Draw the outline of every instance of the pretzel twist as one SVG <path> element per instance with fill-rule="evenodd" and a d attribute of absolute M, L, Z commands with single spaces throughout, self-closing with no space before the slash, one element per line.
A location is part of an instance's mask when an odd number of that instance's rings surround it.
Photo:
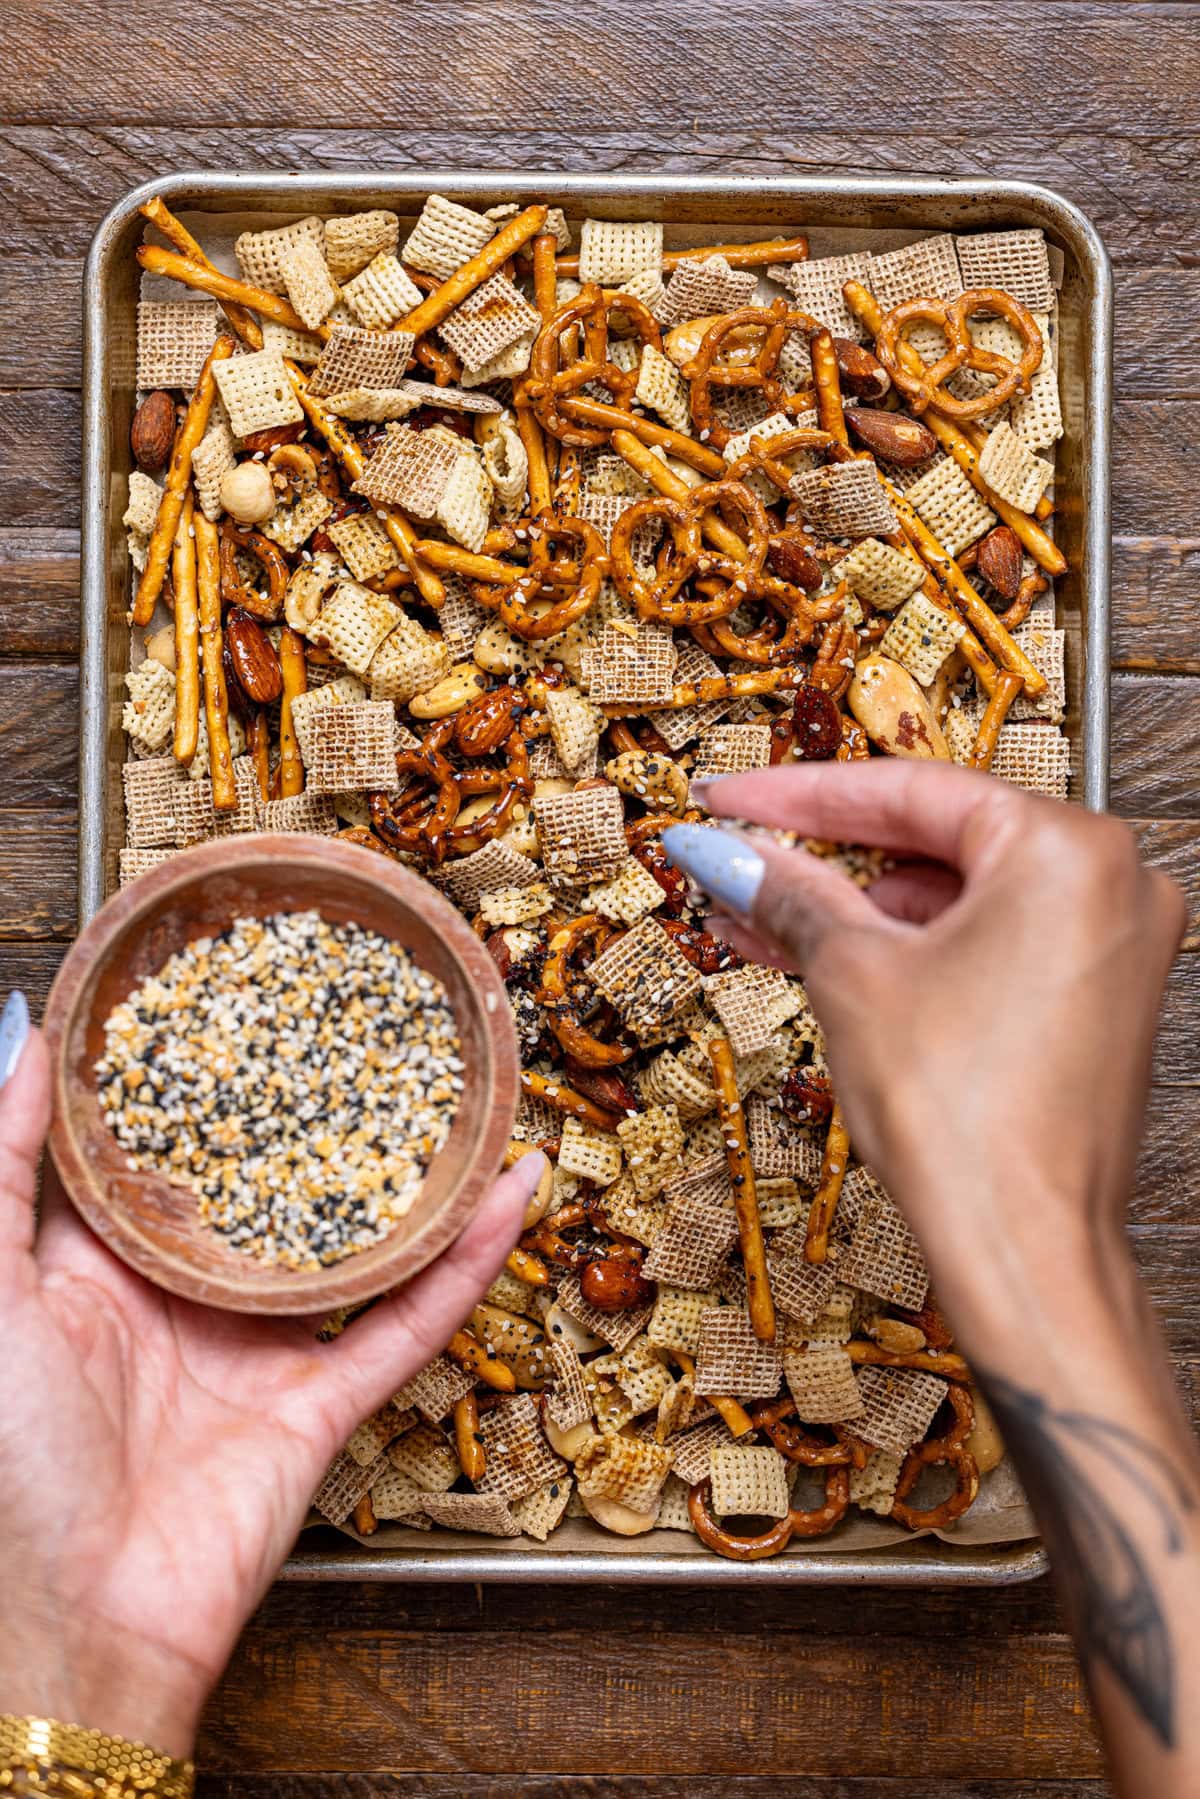
<path fill-rule="evenodd" d="M 690 384 L 692 415 L 702 441 L 722 450 L 735 434 L 717 418 L 711 386 L 759 389 L 772 409 L 794 414 L 809 409 L 814 401 L 811 389 L 790 394 L 774 373 L 790 330 L 802 330 L 808 333 L 821 329 L 816 321 L 792 307 L 781 296 L 768 307 L 747 306 L 719 316 L 706 332 L 696 352 L 681 371 Z M 750 361 L 736 364 L 716 360 L 722 345 L 729 334 L 749 325 L 764 328 L 763 342 Z"/>
<path fill-rule="evenodd" d="M 965 1513 L 978 1495 L 980 1477 L 977 1463 L 964 1444 L 974 1421 L 974 1404 L 968 1386 L 952 1386 L 947 1389 L 947 1400 L 954 1412 L 954 1420 L 941 1437 L 929 1439 L 911 1449 L 902 1464 L 890 1516 L 910 1530 L 940 1529 Z M 924 1469 L 940 1464 L 950 1465 L 955 1473 L 955 1490 L 939 1504 L 926 1508 L 916 1508 L 907 1503 L 908 1496 Z"/>
<path fill-rule="evenodd" d="M 634 1053 L 633 1047 L 604 1042 L 583 1025 L 570 991 L 572 959 L 589 949 L 593 958 L 618 934 L 608 921 L 593 913 L 585 913 L 568 922 L 553 935 L 548 946 L 538 998 L 546 1010 L 550 1027 L 565 1052 L 587 1069 L 613 1067 L 627 1062 Z"/>
<path fill-rule="evenodd" d="M 610 562 L 602 536 L 589 521 L 571 516 L 526 520 L 529 545 L 529 566 L 524 570 L 497 562 L 496 569 L 513 570 L 506 588 L 481 582 L 472 585 L 472 594 L 479 603 L 497 612 L 509 630 L 526 641 L 535 642 L 554 637 L 580 621 L 595 603 Z M 578 553 L 575 561 L 554 561 L 552 552 L 556 541 L 573 539 Z"/>
<path fill-rule="evenodd" d="M 228 607 L 239 606 L 257 619 L 267 622 L 277 622 L 283 614 L 290 571 L 286 558 L 280 547 L 258 530 L 238 527 L 227 515 L 220 523 L 220 582 L 222 603 Z M 251 554 L 258 560 L 267 577 L 268 593 L 266 600 L 262 599 L 257 589 L 244 580 L 237 565 L 236 554 L 238 550 Z"/>
<path fill-rule="evenodd" d="M 932 406 L 949 419 L 972 420 L 994 410 L 1016 395 L 1029 395 L 1032 376 L 1042 362 L 1044 350 L 1041 332 L 1029 311 L 1013 296 L 997 288 L 969 289 L 950 302 L 918 298 L 904 301 L 880 319 L 874 351 L 895 384 L 907 398 L 913 412 L 920 415 Z M 1000 314 L 1018 334 L 1023 344 L 1018 361 L 981 347 L 972 340 L 967 322 L 974 313 Z M 907 328 L 916 323 L 931 323 L 944 332 L 950 347 L 940 360 L 917 373 L 901 352 Z M 948 378 L 963 367 L 996 376 L 995 386 L 972 398 L 961 400 L 943 386 Z"/>
<path fill-rule="evenodd" d="M 637 382 L 636 372 L 623 370 L 608 359 L 608 317 L 618 310 L 633 325 L 642 342 L 661 349 L 661 329 L 647 307 L 634 296 L 618 292 L 605 294 L 596 283 L 588 283 L 544 324 L 534 344 L 524 391 L 543 430 L 563 443 L 579 447 L 597 446 L 608 441 L 609 429 L 582 423 L 573 408 L 574 397 L 594 383 L 608 389 L 615 409 L 627 423 Z M 579 328 L 583 333 L 582 355 L 564 362 L 565 342 Z"/>

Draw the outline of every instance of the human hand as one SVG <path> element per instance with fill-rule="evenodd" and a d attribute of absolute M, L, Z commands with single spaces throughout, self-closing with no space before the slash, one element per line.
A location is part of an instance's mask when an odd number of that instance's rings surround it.
<path fill-rule="evenodd" d="M 809 852 L 701 827 L 672 827 L 663 834 L 668 856 L 693 874 L 723 909 L 710 927 L 752 958 L 798 968 L 827 1037 L 830 1070 L 856 1153 L 892 1192 L 921 1238 L 942 1297 L 950 1302 L 979 1262 L 1045 1261 L 1046 1243 L 1077 1244 L 1092 1258 L 1112 1242 L 1130 1189 L 1161 990 L 1185 920 L 1175 884 L 1140 864 L 1128 828 L 971 772 L 930 764 L 881 759 L 866 765 L 801 766 L 728 777 L 707 787 L 706 802 L 715 816 L 885 848 L 898 862 L 867 894 Z"/>
<path fill-rule="evenodd" d="M 160 1292 L 111 1255 L 73 1212 L 48 1166 L 35 1236 L 35 1171 L 49 1120 L 48 1054 L 38 1033 L 29 1033 L 0 1098 L 0 1462 L 6 1503 L 0 1565 L 5 1624 L 0 1636 L 0 1710 L 55 1716 L 146 1741 L 177 1756 L 188 1755 L 198 1712 L 247 1618 L 286 1555 L 324 1470 L 355 1427 L 439 1351 L 501 1267 L 545 1162 L 530 1154 L 496 1182 L 483 1208 L 451 1249 L 394 1298 L 382 1302 L 332 1343 L 315 1341 L 315 1322 L 263 1320 L 209 1310 Z"/>

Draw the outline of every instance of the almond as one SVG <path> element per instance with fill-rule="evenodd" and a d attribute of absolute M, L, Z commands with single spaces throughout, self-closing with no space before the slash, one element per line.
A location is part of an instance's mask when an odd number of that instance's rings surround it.
<path fill-rule="evenodd" d="M 131 427 L 131 448 L 135 461 L 143 470 L 156 471 L 165 466 L 171 454 L 174 441 L 176 418 L 175 402 L 171 394 L 164 390 L 156 390 L 146 395 L 135 411 Z"/>
<path fill-rule="evenodd" d="M 1020 586 L 1023 561 L 1022 546 L 1015 532 L 1006 525 L 998 525 L 983 538 L 978 547 L 977 567 L 1001 598 L 1008 604 L 1015 600 Z"/>
<path fill-rule="evenodd" d="M 845 414 L 846 422 L 858 440 L 880 460 L 901 467 L 913 467 L 927 459 L 937 448 L 936 439 L 927 427 L 901 414 L 869 408 L 847 408 Z"/>
<path fill-rule="evenodd" d="M 821 584 L 822 570 L 813 552 L 793 538 L 784 534 L 772 537 L 767 557 L 768 566 L 777 577 L 807 592 L 815 591 Z"/>
<path fill-rule="evenodd" d="M 261 625 L 244 609 L 235 607 L 230 610 L 225 625 L 225 644 L 238 685 L 249 701 L 258 706 L 269 704 L 279 697 L 282 691 L 282 671 L 277 654 Z"/>
<path fill-rule="evenodd" d="M 867 401 L 878 401 L 885 397 L 892 385 L 887 371 L 874 355 L 863 346 L 851 339 L 835 337 L 834 342 L 841 388 L 847 392 Z"/>

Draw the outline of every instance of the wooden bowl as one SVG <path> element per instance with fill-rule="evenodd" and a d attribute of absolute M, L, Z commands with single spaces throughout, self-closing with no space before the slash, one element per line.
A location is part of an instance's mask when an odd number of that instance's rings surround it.
<path fill-rule="evenodd" d="M 53 1069 L 54 1113 L 49 1146 L 66 1191 L 93 1230 L 122 1259 L 159 1287 L 207 1305 L 244 1313 L 303 1315 L 367 1300 L 408 1280 L 446 1248 L 468 1223 L 501 1166 L 520 1095 L 520 1061 L 505 989 L 490 955 L 454 909 L 432 886 L 386 857 L 348 843 L 293 835 L 258 835 L 211 842 L 174 857 L 116 894 L 87 926 L 66 957 L 50 993 L 45 1022 Z M 110 1011 L 189 940 L 225 930 L 236 917 L 315 908 L 330 922 L 356 922 L 402 944 L 448 991 L 462 1043 L 465 1090 L 446 1145 L 431 1164 L 414 1207 L 381 1242 L 331 1266 L 302 1270 L 266 1263 L 231 1247 L 199 1218 L 195 1194 L 154 1173 L 130 1169 L 126 1153 L 102 1120 L 94 1071 Z"/>

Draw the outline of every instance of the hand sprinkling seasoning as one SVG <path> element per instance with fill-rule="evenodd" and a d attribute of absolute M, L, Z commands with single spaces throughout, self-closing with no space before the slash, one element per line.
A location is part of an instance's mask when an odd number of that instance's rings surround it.
<path fill-rule="evenodd" d="M 314 911 L 239 919 L 221 937 L 196 939 L 113 1010 L 105 1025 L 106 1052 L 96 1065 L 105 1120 L 138 1168 L 155 1170 L 197 1193 L 201 1217 L 235 1247 L 261 1259 L 300 1267 L 333 1263 L 380 1241 L 413 1205 L 429 1163 L 446 1142 L 464 1088 L 460 1042 L 444 988 L 398 944 L 354 924 L 330 924 Z"/>

